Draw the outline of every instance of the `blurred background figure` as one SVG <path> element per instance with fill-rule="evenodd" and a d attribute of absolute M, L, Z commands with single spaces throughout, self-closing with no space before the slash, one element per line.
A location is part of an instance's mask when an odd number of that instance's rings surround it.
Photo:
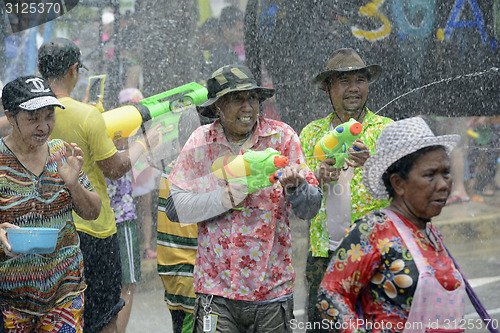
<path fill-rule="evenodd" d="M 137 212 L 137 216 L 138 228 L 140 232 L 140 246 L 143 259 L 156 259 L 156 251 L 152 249 L 153 223 L 153 214 L 152 191 L 158 187 L 157 184 L 159 173 L 156 169 L 149 165 L 145 157 L 137 161 L 132 168 L 131 173 L 131 195 L 133 198 Z M 139 103 L 144 97 L 138 88 L 124 88 L 118 95 L 120 105 L 128 105 L 134 103 Z"/>
<path fill-rule="evenodd" d="M 117 333 L 125 333 L 132 308 L 134 292 L 137 282 L 141 281 L 141 251 L 139 242 L 137 222 L 138 221 L 137 211 L 133 196 L 132 169 L 119 179 L 115 180 L 106 179 L 107 191 L 110 201 L 111 208 L 113 209 L 116 223 L 122 274 L 120 298 L 125 301 L 125 305 L 118 314 L 117 323 Z M 121 105 L 127 105 L 133 103 L 138 103 L 143 97 L 140 91 L 135 88 L 127 88 L 119 92 L 119 100 Z M 113 141 L 119 152 L 127 150 L 129 145 L 130 138 L 120 138 Z"/>
<path fill-rule="evenodd" d="M 220 38 L 219 23 L 218 19 L 214 17 L 209 17 L 200 27 L 198 31 L 199 38 L 199 44 L 204 57 L 204 64 L 202 68 L 203 77 L 209 77 L 211 68 L 213 50 L 215 46 L 219 41 Z"/>
<path fill-rule="evenodd" d="M 494 196 L 498 188 L 495 178 L 498 168 L 498 161 L 500 145 L 500 117 L 474 117 L 469 120 L 467 134 L 469 143 L 469 147 L 467 159 L 468 163 L 468 178 L 467 185 L 470 192 L 475 196 L 485 196 L 489 197 Z"/>
<path fill-rule="evenodd" d="M 244 41 L 244 14 L 241 10 L 234 6 L 227 6 L 222 9 L 219 19 L 219 28 L 220 38 L 212 50 L 211 57 L 210 73 L 213 73 L 217 69 L 228 64 L 245 64 L 245 54 L 243 45 Z"/>

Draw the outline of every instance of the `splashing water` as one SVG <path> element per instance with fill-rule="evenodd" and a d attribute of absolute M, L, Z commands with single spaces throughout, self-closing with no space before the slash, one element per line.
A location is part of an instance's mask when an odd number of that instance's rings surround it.
<path fill-rule="evenodd" d="M 436 81 L 430 83 L 413 89 L 393 99 L 380 108 L 375 114 L 377 114 L 385 108 L 394 102 L 408 95 L 420 90 L 433 86 L 438 84 L 445 83 L 457 80 L 480 76 L 488 73 L 493 72 L 497 73 L 500 72 L 500 69 L 496 67 L 491 67 L 491 68 L 483 71 L 466 74 L 455 76 L 456 77 L 447 78 Z"/>

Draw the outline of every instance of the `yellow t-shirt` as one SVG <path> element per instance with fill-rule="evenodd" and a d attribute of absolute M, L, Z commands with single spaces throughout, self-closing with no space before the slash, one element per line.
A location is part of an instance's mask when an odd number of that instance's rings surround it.
<path fill-rule="evenodd" d="M 78 231 L 84 232 L 95 237 L 102 238 L 108 237 L 116 233 L 116 225 L 114 215 L 107 192 L 107 188 L 104 177 L 96 161 L 104 160 L 114 155 L 117 150 L 105 127 L 104 119 L 98 109 L 90 105 L 76 101 L 69 97 L 65 97 L 58 99 L 67 109 L 55 108 L 56 122 L 55 127 L 51 135 L 51 139 L 61 139 L 69 143 L 76 143 L 82 150 L 84 154 L 84 161 L 83 168 L 96 192 L 100 195 L 102 202 L 101 210 L 98 219 L 94 220 L 84 220 L 73 211 L 74 221 Z"/>

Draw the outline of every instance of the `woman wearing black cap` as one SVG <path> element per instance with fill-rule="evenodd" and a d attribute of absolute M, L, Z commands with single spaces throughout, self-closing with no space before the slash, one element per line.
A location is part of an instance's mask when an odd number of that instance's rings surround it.
<path fill-rule="evenodd" d="M 83 271 L 83 259 L 79 246 L 79 240 L 72 217 L 72 209 L 84 219 L 94 219 L 99 215 L 101 204 L 100 198 L 81 169 L 83 162 L 83 154 L 76 144 L 69 144 L 60 140 L 48 140 L 55 123 L 54 107 L 63 107 L 44 80 L 34 76 L 25 76 L 8 83 L 3 89 L 3 106 L 13 132 L 0 140 L 0 303 L 6 331 L 27 332 L 43 330 L 53 332 L 81 332 L 83 324 L 84 291 L 86 287 Z M 54 252 L 48 254 L 32 253 L 14 253 L 8 239 L 7 229 L 21 227 L 54 228 L 59 229 L 57 243 Z"/>

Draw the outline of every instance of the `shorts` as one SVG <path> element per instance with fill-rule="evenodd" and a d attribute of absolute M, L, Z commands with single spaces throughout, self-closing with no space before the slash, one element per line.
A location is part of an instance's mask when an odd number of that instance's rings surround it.
<path fill-rule="evenodd" d="M 117 232 L 119 247 L 122 271 L 122 275 L 121 284 L 123 285 L 136 283 L 141 280 L 141 262 L 139 242 L 137 234 L 136 223 L 135 219 L 117 223 Z"/>
<path fill-rule="evenodd" d="M 256 333 L 292 333 L 291 322 L 294 318 L 293 313 L 293 296 L 285 300 L 262 304 L 253 302 L 234 300 L 214 295 L 210 303 L 211 315 L 216 315 L 216 332 L 221 333 L 233 333 L 237 332 Z M 203 318 L 205 314 L 204 308 L 209 302 L 210 295 L 202 294 L 197 294 L 196 299 L 194 313 L 193 333 L 203 333 Z"/>
<path fill-rule="evenodd" d="M 30 332 L 34 331 L 39 332 L 72 332 L 79 333 L 83 332 L 83 323 L 84 301 L 83 293 L 79 295 L 63 304 L 57 306 L 47 314 L 42 316 L 33 315 L 20 312 L 12 308 L 2 308 L 3 319 L 5 332 Z"/>
<path fill-rule="evenodd" d="M 84 271 L 87 287 L 84 293 L 85 300 L 84 323 L 84 329 L 85 333 L 91 333 L 98 332 L 108 324 L 118 313 L 124 305 L 124 301 L 120 298 L 121 290 L 121 266 L 118 239 L 117 235 L 115 234 L 104 239 L 94 237 L 82 232 L 78 232 L 80 239 L 80 247 L 83 254 L 84 264 Z"/>

